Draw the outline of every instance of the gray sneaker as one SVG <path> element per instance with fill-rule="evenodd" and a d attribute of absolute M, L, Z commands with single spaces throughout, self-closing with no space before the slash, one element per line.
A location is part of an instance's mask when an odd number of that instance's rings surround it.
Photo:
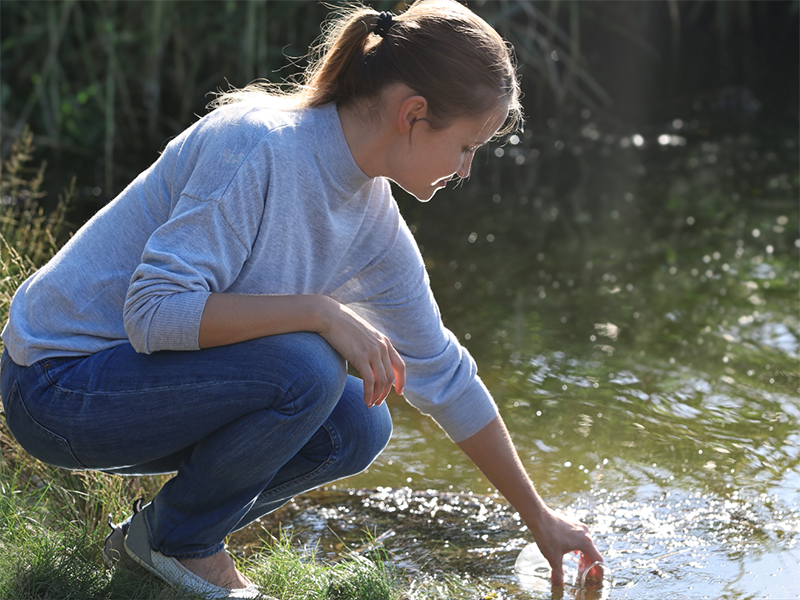
<path fill-rule="evenodd" d="M 157 576 L 176 589 L 198 595 L 211 600 L 232 599 L 251 600 L 249 599 L 274 600 L 262 595 L 256 586 L 252 584 L 245 588 L 237 589 L 231 589 L 214 585 L 206 581 L 185 568 L 177 559 L 163 555 L 156 551 L 151 549 L 148 529 L 143 512 L 139 511 L 134 514 L 127 532 L 123 540 L 125 552 L 138 564 Z"/>

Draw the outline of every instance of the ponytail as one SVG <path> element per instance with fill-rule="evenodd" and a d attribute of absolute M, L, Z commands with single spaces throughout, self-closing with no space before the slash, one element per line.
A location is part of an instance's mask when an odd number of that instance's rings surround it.
<path fill-rule="evenodd" d="M 312 50 L 314 57 L 304 76 L 300 92 L 304 105 L 312 107 L 337 102 L 344 104 L 356 99 L 374 97 L 385 86 L 378 74 L 369 72 L 369 67 L 375 63 L 375 55 L 382 38 L 375 33 L 378 21 L 379 13 L 367 8 L 357 6 L 343 9 L 334 13 L 333 18 L 326 21 L 320 41 Z"/>

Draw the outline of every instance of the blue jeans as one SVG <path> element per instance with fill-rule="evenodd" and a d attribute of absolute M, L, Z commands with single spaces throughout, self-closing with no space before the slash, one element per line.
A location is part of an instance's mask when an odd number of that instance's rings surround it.
<path fill-rule="evenodd" d="M 366 469 L 389 441 L 392 425 L 386 404 L 368 409 L 364 402 L 362 381 L 346 374 L 346 362 L 320 336 L 310 333 L 293 333 L 192 352 L 159 352 L 149 355 L 137 354 L 128 343 L 84 358 L 45 359 L 27 367 L 19 367 L 3 352 L 0 390 L 8 426 L 22 447 L 41 461 L 69 469 L 88 469 L 127 475 L 176 472 L 144 510 L 153 549 L 175 558 L 202 558 L 222 550 L 225 537 L 304 492 Z"/>

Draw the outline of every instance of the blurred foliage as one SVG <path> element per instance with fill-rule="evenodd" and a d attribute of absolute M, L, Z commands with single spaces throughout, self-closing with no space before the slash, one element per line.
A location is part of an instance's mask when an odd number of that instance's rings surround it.
<path fill-rule="evenodd" d="M 0 4 L 0 33 L 3 70 L 0 79 L 0 115 L 3 129 L 2 156 L 8 158 L 12 144 L 28 123 L 44 158 L 49 159 L 54 180 L 65 181 L 78 174 L 77 202 L 90 214 L 128 183 L 155 158 L 162 145 L 205 112 L 209 92 L 232 85 L 240 87 L 259 77 L 277 82 L 297 72 L 331 5 L 315 1 L 263 0 L 186 1 L 78 0 L 35 2 L 7 0 Z M 796 66 L 797 2 L 712 2 L 705 0 L 625 3 L 560 0 L 475 0 L 468 3 L 516 46 L 525 93 L 525 103 L 533 126 L 541 117 L 587 108 L 621 122 L 652 117 L 656 109 L 671 110 L 672 100 L 692 101 L 697 90 L 711 92 L 723 86 L 754 86 Z M 374 9 L 401 11 L 404 2 L 395 0 L 373 0 Z"/>

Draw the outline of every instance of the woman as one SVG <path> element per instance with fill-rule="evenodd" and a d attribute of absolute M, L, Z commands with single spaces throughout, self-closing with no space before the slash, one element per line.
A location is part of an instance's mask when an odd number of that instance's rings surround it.
<path fill-rule="evenodd" d="M 224 547 L 225 537 L 303 492 L 364 470 L 388 443 L 392 425 L 384 401 L 392 386 L 423 412 L 432 416 L 518 511 L 552 567 L 552 583 L 562 585 L 562 555 L 579 549 L 590 562 L 602 560 L 584 526 L 554 513 L 542 502 L 520 463 L 493 400 L 479 378 L 473 359 L 441 322 L 420 253 L 391 196 L 390 180 L 425 202 L 454 177 L 467 178 L 476 148 L 521 122 L 518 82 L 508 46 L 483 20 L 453 0 L 421 0 L 397 17 L 357 6 L 335 19 L 302 83 L 288 94 L 258 86 L 222 95 L 216 109 L 171 141 L 159 159 L 91 220 L 16 293 L 3 334 L 2 395 L 8 425 L 21 445 L 34 456 L 56 466 L 124 474 L 175 473 L 150 503 L 112 530 L 104 552 L 122 551 L 171 584 L 214 597 L 257 597 L 257 589 L 236 569 Z M 346 362 L 357 370 L 361 379 L 346 375 Z"/>

